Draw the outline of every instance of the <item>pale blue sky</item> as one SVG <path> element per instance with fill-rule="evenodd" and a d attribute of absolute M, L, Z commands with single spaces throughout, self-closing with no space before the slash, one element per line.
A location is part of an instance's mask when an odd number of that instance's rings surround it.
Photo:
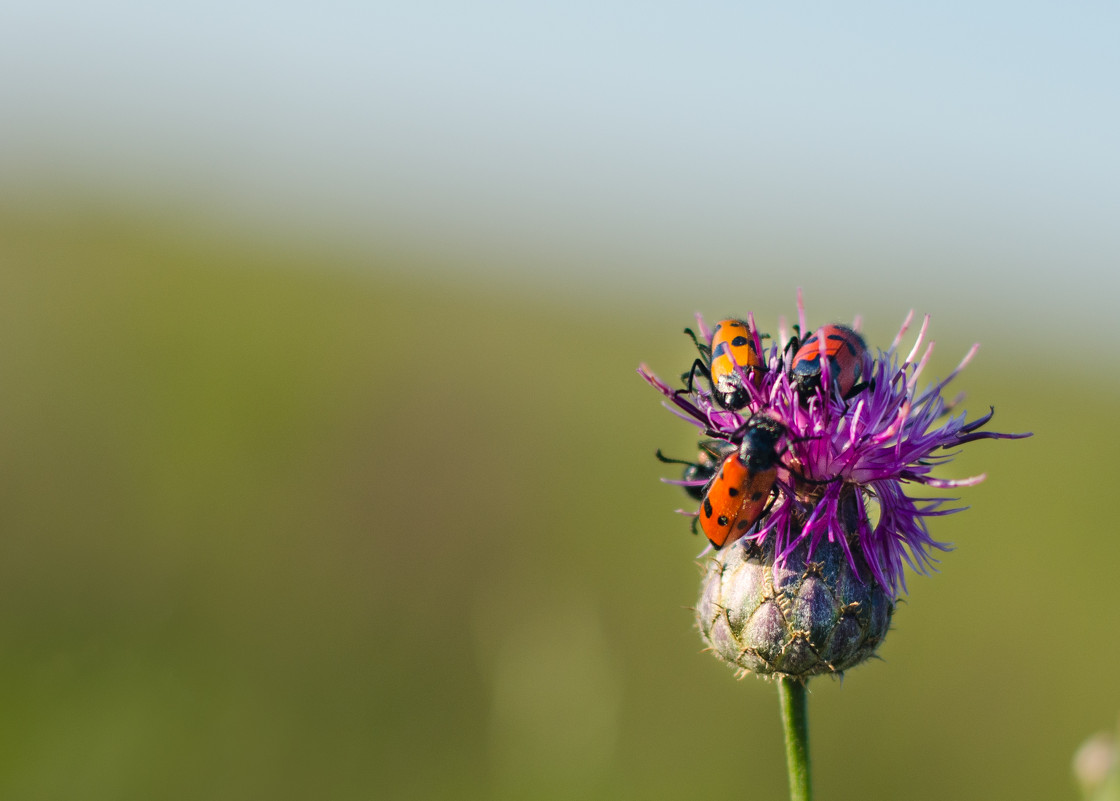
<path fill-rule="evenodd" d="M 604 2 L 217 3 L 63 2 L 0 7 L 0 168 L 10 181 L 33 182 L 38 175 L 194 203 L 218 217 L 309 228 L 357 238 L 411 240 L 513 284 L 565 265 L 580 273 L 583 290 L 662 294 L 696 306 L 717 291 L 739 293 L 764 285 L 785 296 L 794 285 L 847 304 L 873 288 L 894 307 L 934 307 L 966 318 L 993 312 L 1020 326 L 1051 312 L 1059 325 L 1113 326 L 1120 259 L 1120 7 L 1114 4 L 946 3 L 799 4 Z"/>

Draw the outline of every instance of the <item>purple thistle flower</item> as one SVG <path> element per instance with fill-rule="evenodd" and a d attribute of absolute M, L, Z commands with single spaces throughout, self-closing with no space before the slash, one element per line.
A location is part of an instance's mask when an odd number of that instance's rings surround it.
<path fill-rule="evenodd" d="M 821 336 L 820 385 L 803 397 L 789 375 L 794 355 L 784 323 L 774 344 L 764 350 L 752 317 L 747 321 L 766 366 L 766 372 L 737 370 L 748 399 L 743 409 L 723 409 L 704 381 L 696 381 L 691 392 L 672 388 L 642 365 L 638 372 L 666 397 L 667 408 L 696 426 L 704 437 L 742 443 L 743 425 L 754 415 L 762 414 L 781 423 L 786 429 L 774 503 L 743 538 L 745 545 L 767 543 L 779 568 L 800 548 L 807 562 L 823 541 L 840 545 L 853 571 L 864 562 L 879 585 L 892 596 L 906 590 L 904 564 L 924 575 L 936 561 L 931 552 L 950 548 L 930 536 L 926 519 L 962 511 L 945 505 L 957 499 L 911 497 L 903 490 L 906 482 L 940 490 L 974 485 L 985 478 L 981 475 L 954 481 L 936 478 L 932 471 L 952 458 L 955 447 L 981 438 L 1021 438 L 1030 434 L 1005 434 L 979 430 L 992 418 L 992 411 L 972 420 L 953 412 L 960 398 L 947 403 L 941 392 L 974 357 L 979 346 L 974 346 L 946 379 L 921 389 L 918 384 L 932 352 L 934 343 L 926 344 L 928 315 L 909 351 L 903 356 L 900 343 L 914 316 L 911 311 L 888 350 L 861 353 L 860 383 L 843 398 Z M 711 343 L 712 333 L 698 314 L 698 337 Z M 671 480 L 688 488 L 704 486 L 703 480 Z M 807 331 L 799 293 L 799 333 Z M 845 511 L 854 503 L 856 514 Z"/>

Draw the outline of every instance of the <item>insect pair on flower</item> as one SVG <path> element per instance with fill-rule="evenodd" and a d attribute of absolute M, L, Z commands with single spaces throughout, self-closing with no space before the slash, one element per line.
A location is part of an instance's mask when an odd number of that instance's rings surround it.
<path fill-rule="evenodd" d="M 768 370 L 762 356 L 761 337 L 750 319 L 725 319 L 716 324 L 709 342 L 702 342 L 690 328 L 684 329 L 696 345 L 700 356 L 682 377 L 687 383 L 681 393 L 693 393 L 695 375 L 699 372 L 710 383 L 713 400 L 723 409 L 740 410 L 751 400 L 747 384 L 759 387 L 761 374 Z M 849 397 L 867 385 L 858 383 L 867 370 L 868 350 L 861 336 L 851 328 L 836 323 L 822 327 L 802 342 L 796 335 L 789 340 L 784 350 L 794 353 L 789 370 L 790 380 L 804 401 L 821 385 L 822 374 L 828 374 L 842 396 Z"/>

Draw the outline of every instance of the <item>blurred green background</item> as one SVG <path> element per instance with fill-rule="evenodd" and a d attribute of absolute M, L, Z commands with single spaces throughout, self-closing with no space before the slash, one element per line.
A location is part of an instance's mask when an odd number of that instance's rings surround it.
<path fill-rule="evenodd" d="M 697 592 L 699 543 L 672 511 L 684 498 L 660 483 L 654 447 L 687 454 L 691 428 L 674 420 L 633 370 L 642 359 L 669 377 L 692 359 L 687 310 L 509 296 L 486 286 L 452 286 L 356 275 L 346 253 L 283 253 L 194 227 L 76 207 L 42 216 L 7 205 L 0 216 L 0 453 L 0 636 L 3 642 L 1 794 L 11 798 L 644 798 L 712 794 L 782 798 L 784 775 L 774 687 L 752 678 L 741 682 L 701 649 L 688 610 Z M 935 536 L 957 543 L 934 578 L 914 577 L 879 660 L 810 687 L 816 781 L 822 797 L 891 798 L 1072 797 L 1068 763 L 1079 742 L 1118 709 L 1115 567 L 1120 551 L 1108 507 L 1117 389 L 1111 378 L 1040 357 L 1011 331 L 993 338 L 959 382 L 974 413 L 995 404 L 997 430 L 1036 432 L 1030 441 L 973 443 L 944 475 L 991 474 L 984 484 L 962 493 L 972 510 L 934 523 Z M 940 344 L 929 375 L 944 375 L 971 342 L 933 323 Z M 866 309 L 870 337 L 885 347 L 904 309 Z"/>
<path fill-rule="evenodd" d="M 970 511 L 933 522 L 932 535 L 955 544 L 935 577 L 914 577 L 880 657 L 838 681 L 814 680 L 809 707 L 819 799 L 1071 798 L 1074 749 L 1120 713 L 1116 526 L 1109 505 L 1117 447 L 1120 226 L 1118 7 L 1031 6 L 993 0 L 968 5 L 567 2 L 246 3 L 8 3 L 0 14 L 0 798 L 22 799 L 610 799 L 785 796 L 785 770 L 774 687 L 734 675 L 702 650 L 689 610 L 698 591 L 700 544 L 673 510 L 685 502 L 653 450 L 684 457 L 696 443 L 634 371 L 641 361 L 671 379 L 696 356 L 682 330 L 699 310 L 712 319 L 754 310 L 764 331 L 793 315 L 800 285 L 812 324 L 862 317 L 870 344 L 886 347 L 909 307 L 933 314 L 930 380 L 948 373 L 975 340 L 984 346 L 958 382 L 973 416 L 995 406 L 994 430 L 1036 432 L 1028 441 L 973 443 L 941 476 L 990 475 L 959 495 Z"/>

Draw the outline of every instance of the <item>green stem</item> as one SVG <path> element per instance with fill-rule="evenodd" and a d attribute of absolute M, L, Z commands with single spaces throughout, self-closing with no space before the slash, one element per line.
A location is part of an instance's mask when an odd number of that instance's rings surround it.
<path fill-rule="evenodd" d="M 795 679 L 785 677 L 778 679 L 782 722 L 784 728 L 791 801 L 811 801 L 812 797 L 810 775 L 806 683 Z"/>

